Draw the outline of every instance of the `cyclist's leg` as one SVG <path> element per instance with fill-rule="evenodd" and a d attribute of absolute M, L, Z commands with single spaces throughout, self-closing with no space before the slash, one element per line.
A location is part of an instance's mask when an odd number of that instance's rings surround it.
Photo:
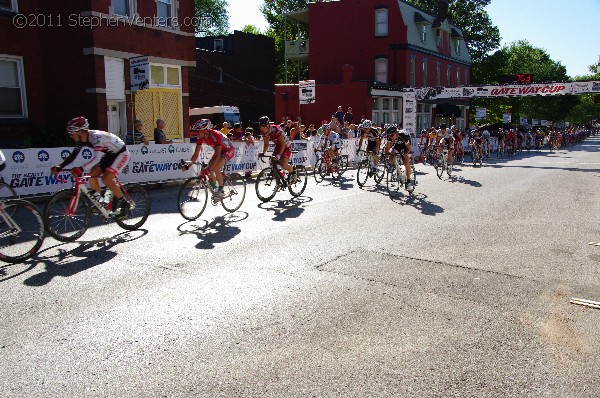
<path fill-rule="evenodd" d="M 223 188 L 223 175 L 221 170 L 227 161 L 227 157 L 221 156 L 212 163 L 209 168 L 213 173 L 208 174 L 211 181 L 215 181 L 215 178 L 219 188 Z"/>
<path fill-rule="evenodd" d="M 293 173 L 294 169 L 293 169 L 292 165 L 289 164 L 289 160 L 291 157 L 291 151 L 289 147 L 286 147 L 286 148 L 282 154 L 280 160 L 282 168 L 284 168 L 289 173 Z"/>
<path fill-rule="evenodd" d="M 98 194 L 100 194 L 101 190 L 100 185 L 97 178 L 103 175 L 103 171 L 101 167 L 98 165 L 94 165 L 96 166 L 93 166 L 89 174 L 90 175 L 89 184 L 91 189 Z M 103 178 L 103 182 L 108 186 L 106 182 L 104 176 Z"/>
<path fill-rule="evenodd" d="M 116 199 L 120 199 L 124 196 L 116 180 L 117 175 L 125 168 L 128 163 L 129 157 L 129 151 L 127 150 L 118 154 L 112 159 L 105 157 L 109 160 L 110 164 L 106 164 L 103 159 L 98 165 L 103 174 L 102 179 L 104 183 L 113 193 Z M 90 181 L 90 186 L 92 186 L 92 181 Z M 95 167 L 91 170 L 93 171 Z"/>

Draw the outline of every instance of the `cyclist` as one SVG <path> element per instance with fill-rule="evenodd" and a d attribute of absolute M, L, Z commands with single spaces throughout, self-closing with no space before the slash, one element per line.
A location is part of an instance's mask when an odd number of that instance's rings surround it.
<path fill-rule="evenodd" d="M 371 121 L 367 119 L 362 122 L 359 128 L 361 130 L 361 134 L 359 142 L 356 153 L 358 154 L 361 147 L 364 139 L 367 138 L 367 147 L 366 151 L 367 153 L 371 152 L 375 155 L 373 155 L 375 166 L 376 168 L 378 164 L 378 155 L 381 143 L 381 138 L 380 140 L 378 129 L 372 125 Z"/>
<path fill-rule="evenodd" d="M 291 159 L 291 144 L 288 138 L 279 126 L 271 122 L 268 116 L 264 116 L 259 119 L 259 125 L 260 131 L 263 137 L 263 151 L 258 155 L 263 157 L 269 146 L 269 141 L 272 141 L 275 145 L 273 153 L 273 160 L 281 165 L 282 168 L 288 171 L 288 179 L 294 182 L 297 178 L 297 173 L 289 162 L 290 157 Z"/>
<path fill-rule="evenodd" d="M 432 153 L 433 152 L 432 147 L 435 146 L 438 140 L 437 129 L 433 126 L 430 130 L 427 148 L 426 148 L 428 153 Z"/>
<path fill-rule="evenodd" d="M 497 135 L 498 145 L 498 152 L 503 152 L 505 143 L 505 135 L 506 135 L 502 128 L 501 127 L 498 131 Z"/>
<path fill-rule="evenodd" d="M 390 164 L 394 164 L 395 160 L 394 157 L 397 153 L 402 157 L 406 172 L 406 178 L 405 189 L 410 192 L 414 191 L 414 186 L 411 180 L 411 176 L 410 155 L 412 150 L 410 137 L 405 130 L 400 130 L 395 126 L 389 126 L 386 131 L 387 142 L 384 151 L 385 154 L 390 153 Z"/>
<path fill-rule="evenodd" d="M 214 153 L 209 162 L 207 167 L 203 170 L 203 174 L 209 176 L 209 181 L 215 192 L 215 196 L 221 198 L 225 196 L 223 184 L 223 174 L 221 170 L 225 164 L 233 158 L 235 151 L 233 144 L 224 134 L 219 131 L 213 130 L 211 121 L 207 119 L 199 119 L 191 129 L 198 132 L 195 150 L 190 160 L 193 164 L 198 159 L 199 153 L 202 149 L 202 144 L 205 143 L 214 149 Z M 190 168 L 190 164 L 183 164 L 182 171 L 186 171 Z"/>
<path fill-rule="evenodd" d="M 529 150 L 531 149 L 533 140 L 533 136 L 531 132 L 531 130 L 527 130 L 526 134 L 525 135 L 526 149 Z"/>
<path fill-rule="evenodd" d="M 452 132 L 454 145 L 455 155 L 460 157 L 463 151 L 462 140 L 462 135 L 458 128 L 456 126 L 452 126 L 451 130 Z"/>
<path fill-rule="evenodd" d="M 332 131 L 330 124 L 324 124 L 323 127 L 323 134 L 321 137 L 317 147 L 318 148 L 324 151 L 326 150 L 332 162 L 336 162 L 338 158 L 339 152 L 340 138 L 338 133 Z"/>
<path fill-rule="evenodd" d="M 509 150 L 512 154 L 516 153 L 516 149 L 517 139 L 514 129 L 509 129 L 508 133 L 506 135 L 507 144 L 509 145 Z"/>
<path fill-rule="evenodd" d="M 74 176 L 81 176 L 84 170 L 91 167 L 89 184 L 94 197 L 98 202 L 102 201 L 100 185 L 97 178 L 102 176 L 102 182 L 114 193 L 113 211 L 119 216 L 125 216 L 130 207 L 129 202 L 123 199 L 123 194 L 116 182 L 116 177 L 125 167 L 128 163 L 130 154 L 124 142 L 117 136 L 111 133 L 97 130 L 90 130 L 88 121 L 83 115 L 73 119 L 67 123 L 66 129 L 71 139 L 76 143 L 76 148 L 60 165 L 51 167 L 52 172 L 56 174 L 66 166 L 73 162 L 83 148 L 88 147 L 93 148 L 93 157 L 80 167 L 73 168 L 71 172 Z"/>
<path fill-rule="evenodd" d="M 447 128 L 445 124 L 441 124 L 439 129 L 437 133 L 437 139 L 436 146 L 438 149 L 438 154 L 441 154 L 444 148 L 448 150 L 448 160 L 449 168 L 450 173 L 453 167 L 453 137 Z"/>
<path fill-rule="evenodd" d="M 474 151 L 478 151 L 480 159 L 483 159 L 482 146 L 483 148 L 483 137 L 481 132 L 479 129 L 475 129 L 474 131 L 473 129 L 471 136 L 471 140 L 472 150 Z"/>
<path fill-rule="evenodd" d="M 484 129 L 482 133 L 481 131 L 482 143 L 482 148 L 485 148 L 486 159 L 487 158 L 489 159 L 490 154 L 491 142 L 491 136 L 490 132 L 486 129 Z"/>

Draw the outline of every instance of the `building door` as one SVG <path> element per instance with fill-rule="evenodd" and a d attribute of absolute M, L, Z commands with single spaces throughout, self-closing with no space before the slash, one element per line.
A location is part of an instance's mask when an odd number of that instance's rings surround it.
<path fill-rule="evenodd" d="M 108 131 L 118 136 L 121 136 L 121 124 L 119 108 L 119 104 L 116 102 L 107 102 L 108 129 Z"/>

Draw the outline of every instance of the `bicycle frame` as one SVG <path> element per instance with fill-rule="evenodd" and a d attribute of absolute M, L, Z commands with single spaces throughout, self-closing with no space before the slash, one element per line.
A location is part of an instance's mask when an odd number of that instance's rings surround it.
<path fill-rule="evenodd" d="M 214 190 L 214 189 L 210 183 L 210 178 L 206 175 L 202 174 L 202 171 L 208 167 L 208 164 L 204 162 L 195 162 L 191 164 L 197 166 L 201 166 L 194 169 L 195 175 L 201 182 L 203 185 L 207 186 L 211 194 L 214 195 L 218 192 Z M 221 171 L 219 171 L 222 175 L 224 184 L 229 178 L 228 175 Z M 231 192 L 226 195 L 221 198 L 223 199 L 229 198 L 235 194 Z M 190 162 L 185 162 L 185 161 L 181 163 L 192 163 Z M 214 202 L 213 205 L 217 205 Z"/>
<path fill-rule="evenodd" d="M 284 177 L 280 174 L 279 170 L 276 166 L 276 164 L 273 160 L 271 156 L 263 156 L 259 156 L 259 160 L 263 163 L 266 163 L 263 158 L 268 157 L 269 159 L 269 168 L 273 169 L 272 170 L 272 173 L 276 181 L 278 187 L 281 188 L 287 187 L 284 184 Z M 280 165 L 281 169 L 281 170 L 285 172 L 285 170 Z"/>
<path fill-rule="evenodd" d="M 5 224 L 11 228 L 0 235 L 0 238 L 3 238 L 7 236 L 11 236 L 22 232 L 22 229 L 20 227 L 5 210 L 5 202 L 0 199 L 0 217 L 4 220 Z"/>
<path fill-rule="evenodd" d="M 111 218 L 112 201 L 105 206 L 98 202 L 92 194 L 91 196 L 90 190 L 87 186 L 87 182 L 91 176 L 87 175 L 75 177 L 74 189 L 75 193 L 67 209 L 66 214 L 72 216 L 74 215 L 82 193 L 100 213 L 103 217 L 107 219 Z M 115 177 L 115 182 L 121 190 L 123 194 L 123 198 L 127 200 L 131 205 L 131 209 L 135 209 L 135 204 L 131 202 L 128 194 L 119 180 Z M 58 181 L 66 182 L 66 179 Z"/>

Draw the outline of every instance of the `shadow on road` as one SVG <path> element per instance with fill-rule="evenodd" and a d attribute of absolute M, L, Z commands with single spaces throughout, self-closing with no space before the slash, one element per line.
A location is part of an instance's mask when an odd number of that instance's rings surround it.
<path fill-rule="evenodd" d="M 215 217 L 210 222 L 206 220 L 187 221 L 177 227 L 180 235 L 193 234 L 197 236 L 200 241 L 196 245 L 196 249 L 210 249 L 215 247 L 215 244 L 226 242 L 232 239 L 241 232 L 240 228 L 231 224 L 247 219 L 249 214 L 245 212 L 236 212 L 234 213 Z"/>
<path fill-rule="evenodd" d="M 274 211 L 273 221 L 285 221 L 288 219 L 299 217 L 305 210 L 302 205 L 313 201 L 313 198 L 305 196 L 301 196 L 287 200 L 280 200 L 273 202 L 262 203 L 257 206 L 263 210 Z"/>
<path fill-rule="evenodd" d="M 110 250 L 114 246 L 136 240 L 141 238 L 147 234 L 147 230 L 139 229 L 141 230 L 122 232 L 107 239 L 101 239 L 90 241 L 78 241 L 70 243 L 60 243 L 51 247 L 46 248 L 37 254 L 37 258 L 21 265 L 29 264 L 28 268 L 14 274 L 7 278 L 0 279 L 0 282 L 10 279 L 29 271 L 41 264 L 45 265 L 45 270 L 24 280 L 25 285 L 34 287 L 46 285 L 56 276 L 69 277 L 88 269 L 98 265 L 103 264 L 113 259 L 118 254 Z M 58 254 L 52 256 L 44 257 L 43 253 L 58 247 Z M 68 249 L 72 245 L 76 245 L 73 249 Z"/>
<path fill-rule="evenodd" d="M 403 205 L 407 205 L 411 206 L 420 211 L 422 214 L 430 216 L 435 216 L 444 212 L 444 208 L 431 202 L 427 200 L 427 195 L 421 192 L 417 192 L 410 196 L 404 196 L 398 199 L 397 202 Z"/>
<path fill-rule="evenodd" d="M 467 179 L 462 176 L 458 176 L 454 175 L 454 177 L 449 180 L 450 182 L 455 183 L 459 183 L 472 186 L 473 187 L 482 187 L 481 183 L 477 181 Z"/>

